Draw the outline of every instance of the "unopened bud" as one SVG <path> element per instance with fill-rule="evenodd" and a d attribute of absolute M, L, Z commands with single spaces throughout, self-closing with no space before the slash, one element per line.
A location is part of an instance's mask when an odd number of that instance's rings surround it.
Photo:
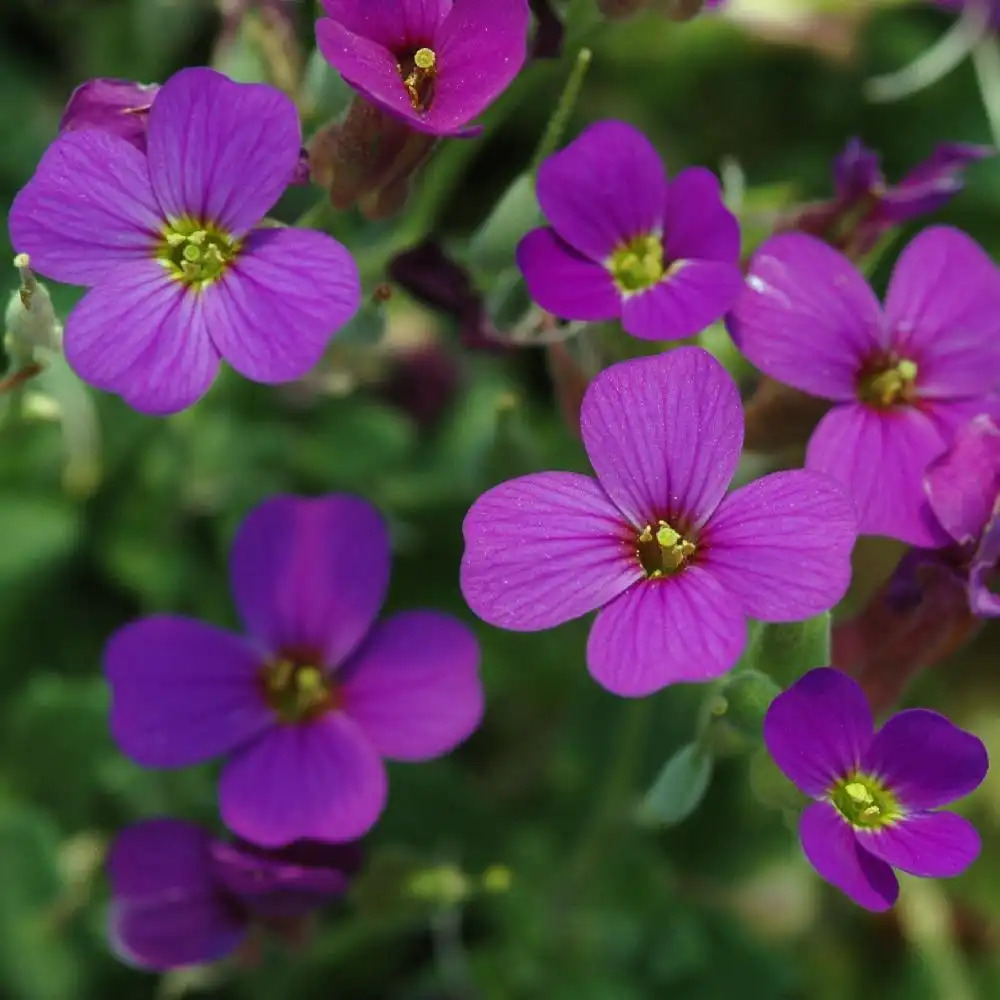
<path fill-rule="evenodd" d="M 40 348 L 45 352 L 58 352 L 61 344 L 61 328 L 55 313 L 50 296 L 45 286 L 38 282 L 29 266 L 30 260 L 27 254 L 19 254 L 13 261 L 20 274 L 20 288 L 11 297 L 5 316 L 5 347 L 14 368 L 19 369 L 40 361 L 44 363 L 45 357 L 40 358 L 35 354 Z"/>
<path fill-rule="evenodd" d="M 143 84 L 127 80 L 107 78 L 97 78 L 85 82 L 74 90 L 63 113 L 60 125 L 60 132 L 79 130 L 100 130 L 124 139 L 145 152 L 149 110 L 160 88 L 157 84 Z"/>

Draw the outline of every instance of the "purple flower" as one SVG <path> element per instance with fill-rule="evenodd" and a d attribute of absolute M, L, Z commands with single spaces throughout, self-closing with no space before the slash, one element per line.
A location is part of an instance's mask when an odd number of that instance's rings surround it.
<path fill-rule="evenodd" d="M 984 5 L 989 12 L 989 19 L 993 27 L 1000 29 L 1000 0 L 932 0 L 936 5 L 954 12 L 959 12 L 965 9 L 971 9 L 977 4 Z"/>
<path fill-rule="evenodd" d="M 390 560 L 387 529 L 375 509 L 360 498 L 334 494 L 316 500 L 276 497 L 253 509 L 237 533 L 230 560 L 232 588 L 249 640 L 190 619 L 161 615 L 131 623 L 111 638 L 104 657 L 112 693 L 111 730 L 123 751 L 143 766 L 174 769 L 227 754 L 219 789 L 223 821 L 240 837 L 269 848 L 305 838 L 334 842 L 356 839 L 374 824 L 386 804 L 387 782 L 383 759 L 421 762 L 444 754 L 463 740 L 479 725 L 483 697 L 477 674 L 479 650 L 472 632 L 455 618 L 429 611 L 402 612 L 376 624 L 387 586 Z"/>
<path fill-rule="evenodd" d="M 31 181 L 16 197 L 8 222 L 16 250 L 29 254 L 33 268 L 55 280 L 92 287 L 66 320 L 65 348 L 68 361 L 82 379 L 121 396 L 136 409 L 161 415 L 185 408 L 207 392 L 223 358 L 244 376 L 259 382 L 282 382 L 303 376 L 320 358 L 331 335 L 355 313 L 360 300 L 359 272 L 345 248 L 323 233 L 258 225 L 286 188 L 296 169 L 301 143 L 300 126 L 293 102 L 269 86 L 236 84 L 208 68 L 182 70 L 162 87 L 150 112 L 147 155 L 119 136 L 95 129 L 65 133 L 48 149 Z"/>
<path fill-rule="evenodd" d="M 730 316 L 730 330 L 744 354 L 765 374 L 834 404 L 813 433 L 807 451 L 806 467 L 829 473 L 847 486 L 857 508 L 861 533 L 887 535 L 922 547 L 936 547 L 949 541 L 933 516 L 921 483 L 927 465 L 947 448 L 957 427 L 980 412 L 994 412 L 1000 368 L 1000 272 L 978 244 L 958 230 L 937 226 L 918 235 L 903 252 L 893 273 L 884 310 L 859 272 L 843 256 L 814 237 L 789 233 L 769 239 L 753 257 L 744 292 Z"/>
<path fill-rule="evenodd" d="M 99 78 L 84 82 L 73 91 L 60 122 L 60 133 L 89 129 L 98 129 L 121 137 L 141 151 L 145 153 L 149 111 L 160 88 L 158 84 L 143 84 L 121 79 Z"/>
<path fill-rule="evenodd" d="M 316 26 L 318 47 L 328 62 L 366 99 L 417 130 L 435 135 L 458 135 L 506 89 L 525 63 L 530 13 L 526 0 L 359 0 L 321 0 L 328 17 L 319 19 Z"/>
<path fill-rule="evenodd" d="M 157 971 L 218 960 L 238 947 L 253 924 L 262 923 L 279 927 L 298 920 L 345 892 L 362 859 L 358 845 L 334 845 L 300 842 L 279 851 L 268 851 L 247 844 L 217 840 L 197 825 L 169 818 L 142 821 L 123 830 L 114 840 L 107 863 L 113 895 L 109 913 L 109 935 L 114 951 L 131 964 Z"/>
<path fill-rule="evenodd" d="M 567 472 L 543 472 L 505 482 L 481 496 L 466 516 L 461 586 L 472 611 L 491 624 L 517 631 L 542 631 L 600 608 L 590 633 L 586 659 L 592 676 L 610 692 L 640 697 L 677 681 L 705 681 L 731 669 L 746 642 L 746 617 L 767 621 L 806 620 L 836 604 L 847 588 L 855 529 L 850 502 L 828 477 L 800 470 L 770 475 L 725 496 L 740 457 L 744 423 L 736 384 L 717 361 L 701 349 L 692 347 L 618 364 L 598 374 L 587 391 L 581 409 L 581 436 L 598 479 Z"/>
<path fill-rule="evenodd" d="M 517 259 L 533 299 L 547 311 L 565 319 L 597 321 L 619 318 L 626 332 L 643 339 L 666 340 L 689 337 L 723 316 L 739 293 L 742 278 L 738 264 L 740 241 L 738 222 L 724 206 L 716 177 L 702 167 L 686 169 L 669 182 L 658 154 L 641 132 L 620 121 L 604 121 L 591 126 L 566 148 L 543 162 L 536 181 L 539 204 L 552 227 L 531 231 L 518 246 Z"/>
<path fill-rule="evenodd" d="M 989 767 L 986 750 L 981 741 L 938 714 L 921 708 L 899 712 L 876 733 L 871 712 L 860 686 L 844 674 L 828 667 L 811 671 L 773 701 L 764 720 L 764 740 L 773 759 L 802 792 L 816 800 L 801 816 L 800 832 L 804 853 L 819 874 L 863 907 L 876 912 L 890 908 L 898 896 L 898 884 L 892 868 L 922 877 L 951 877 L 964 871 L 978 856 L 981 841 L 973 825 L 957 814 L 932 811 L 973 791 L 983 780 Z"/>

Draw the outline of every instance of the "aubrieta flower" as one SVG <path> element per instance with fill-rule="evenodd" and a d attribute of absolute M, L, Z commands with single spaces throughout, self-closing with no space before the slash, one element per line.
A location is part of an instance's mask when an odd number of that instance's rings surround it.
<path fill-rule="evenodd" d="M 79 376 L 95 386 L 119 394 L 134 408 L 158 415 L 182 410 L 208 390 L 223 358 L 246 378 L 269 383 L 298 379 L 318 362 L 332 334 L 353 316 L 360 302 L 360 278 L 350 254 L 337 241 L 319 232 L 259 225 L 295 175 L 301 148 L 300 123 L 292 100 L 270 86 L 234 83 L 211 69 L 197 68 L 180 71 L 163 86 L 150 109 L 146 155 L 124 138 L 99 128 L 68 132 L 55 141 L 10 209 L 9 226 L 14 249 L 29 254 L 33 267 L 53 280 L 92 287 L 68 317 L 65 330 L 66 358 Z"/>
<path fill-rule="evenodd" d="M 919 877 L 951 877 L 963 872 L 978 856 L 981 840 L 972 824 L 954 813 L 935 811 L 979 787 L 988 770 L 987 752 L 981 741 L 937 713 L 922 709 L 905 710 L 892 717 L 876 733 L 868 704 L 857 682 L 837 670 L 823 668 L 811 671 L 773 701 L 764 720 L 764 737 L 769 752 L 788 779 L 815 801 L 801 814 L 800 835 L 805 855 L 819 874 L 861 906 L 878 912 L 894 905 L 899 889 L 893 867 Z"/>
<path fill-rule="evenodd" d="M 356 839 L 373 825 L 384 808 L 388 784 L 383 760 L 423 761 L 445 754 L 474 731 L 482 715 L 483 697 L 478 675 L 479 650 L 472 632 L 455 618 L 430 611 L 405 612 L 375 623 L 387 589 L 390 558 L 387 529 L 374 507 L 357 497 L 333 494 L 316 500 L 277 496 L 254 509 L 240 527 L 231 553 L 230 574 L 236 604 L 251 639 L 185 618 L 157 615 L 125 626 L 111 638 L 104 657 L 112 692 L 111 729 L 121 749 L 141 765 L 157 768 L 181 767 L 226 755 L 220 786 L 220 810 L 227 827 L 245 840 L 271 848 L 304 838 L 334 842 Z"/>
<path fill-rule="evenodd" d="M 745 646 L 747 617 L 772 622 L 804 620 L 836 605 L 848 586 L 855 525 L 849 500 L 829 477 L 802 470 L 771 474 L 725 496 L 736 469 L 743 441 L 743 418 L 736 385 L 720 364 L 701 348 L 683 347 L 660 356 L 622 362 L 600 373 L 588 387 L 581 409 L 581 434 L 597 479 L 569 472 L 546 472 L 517 478 L 489 490 L 475 502 L 464 521 L 465 550 L 461 573 L 462 592 L 473 611 L 486 622 L 515 631 L 545 630 L 600 608 L 590 633 L 586 657 L 591 674 L 604 688 L 623 696 L 643 696 L 678 681 L 704 681 L 729 671 Z"/>
<path fill-rule="evenodd" d="M 197 825 L 173 819 L 154 819 L 138 822 L 119 833 L 111 847 L 108 865 L 112 894 L 107 930 L 113 950 L 130 964 L 156 971 L 215 961 L 235 951 L 255 925 L 286 929 L 345 892 L 361 863 L 361 848 L 355 844 L 333 845 L 302 841 L 277 851 L 217 839 Z"/>
<path fill-rule="evenodd" d="M 110 78 L 98 78 L 84 82 L 73 91 L 64 111 L 59 126 L 61 133 L 87 129 L 98 129 L 120 136 L 141 151 L 145 153 L 149 111 L 161 87 L 157 84 L 143 84 L 127 80 Z"/>
<path fill-rule="evenodd" d="M 945 226 L 922 231 L 904 250 L 895 267 L 883 310 L 864 278 L 845 257 L 815 238 L 801 234 L 784 234 L 767 240 L 752 258 L 745 289 L 730 315 L 730 331 L 743 353 L 766 375 L 835 404 L 812 433 L 805 466 L 830 474 L 846 486 L 856 505 L 861 534 L 887 535 L 921 547 L 936 547 L 949 542 L 933 515 L 923 489 L 923 474 L 929 463 L 946 450 L 958 426 L 979 413 L 996 411 L 1000 364 L 1000 272 L 979 245 L 962 232 Z"/>
<path fill-rule="evenodd" d="M 526 0 L 359 0 L 321 0 L 327 16 L 316 23 L 317 44 L 322 55 L 364 99 L 405 122 L 410 128 L 434 135 L 464 134 L 468 123 L 484 111 L 509 85 L 526 61 L 530 11 Z"/>
<path fill-rule="evenodd" d="M 551 228 L 532 230 L 519 244 L 516 257 L 532 298 L 544 309 L 563 319 L 590 321 L 620 319 L 625 331 L 642 339 L 667 340 L 692 336 L 724 315 L 739 293 L 742 277 L 739 267 L 740 239 L 738 222 L 724 206 L 717 178 L 704 168 L 688 168 L 669 182 L 658 154 L 641 132 L 621 121 L 603 121 L 589 127 L 570 146 L 548 158 L 539 169 L 537 183 L 538 201 Z"/>

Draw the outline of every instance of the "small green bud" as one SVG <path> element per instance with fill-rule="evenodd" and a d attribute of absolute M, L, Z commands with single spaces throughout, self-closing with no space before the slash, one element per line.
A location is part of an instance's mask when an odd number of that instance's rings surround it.
<path fill-rule="evenodd" d="M 50 296 L 45 286 L 38 282 L 30 268 L 30 260 L 27 254 L 19 254 L 13 261 L 20 274 L 20 288 L 11 297 L 5 315 L 5 347 L 10 357 L 13 368 L 20 369 L 34 362 L 45 362 L 48 358 L 36 356 L 36 350 L 53 353 L 60 351 L 61 341 L 61 326 L 55 313 Z"/>
<path fill-rule="evenodd" d="M 743 737 L 756 743 L 762 739 L 762 727 L 764 718 L 771 703 L 781 690 L 778 684 L 769 676 L 757 670 L 746 670 L 730 675 L 718 695 L 725 701 L 725 709 L 718 718 Z"/>

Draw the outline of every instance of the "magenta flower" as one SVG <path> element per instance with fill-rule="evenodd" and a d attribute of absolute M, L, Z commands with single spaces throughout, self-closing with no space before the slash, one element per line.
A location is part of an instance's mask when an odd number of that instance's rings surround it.
<path fill-rule="evenodd" d="M 300 842 L 279 851 L 268 851 L 247 844 L 217 840 L 197 825 L 169 818 L 142 821 L 123 830 L 112 844 L 108 865 L 112 894 L 107 931 L 114 951 L 130 964 L 156 971 L 215 961 L 236 950 L 254 924 L 287 927 L 346 891 L 361 862 L 361 848 L 356 844 L 336 845 Z"/>
<path fill-rule="evenodd" d="M 89 129 L 98 129 L 120 136 L 141 151 L 145 153 L 149 111 L 160 88 L 158 84 L 142 84 L 122 79 L 98 78 L 84 82 L 74 90 L 64 111 L 60 123 L 60 133 Z"/>
<path fill-rule="evenodd" d="M 977 5 L 983 5 L 988 12 L 990 24 L 995 28 L 1000 29 L 1000 0 L 932 0 L 936 5 L 954 12 L 960 12 L 964 10 L 970 10 Z"/>
<path fill-rule="evenodd" d="M 724 315 L 739 293 L 742 278 L 739 266 L 740 238 L 737 220 L 723 205 L 718 180 L 704 168 L 685 169 L 669 182 L 658 154 L 641 132 L 620 121 L 604 121 L 591 126 L 566 148 L 545 161 L 538 172 L 537 191 L 540 207 L 552 227 L 530 231 L 517 248 L 517 259 L 532 298 L 546 311 L 565 319 L 592 321 L 620 319 L 625 331 L 642 339 L 667 340 L 692 336 Z"/>
<path fill-rule="evenodd" d="M 921 547 L 934 547 L 948 543 L 929 506 L 921 484 L 926 466 L 947 448 L 956 428 L 976 414 L 996 410 L 1000 367 L 1000 272 L 975 241 L 954 228 L 934 227 L 918 235 L 903 252 L 893 274 L 883 310 L 862 276 L 847 259 L 814 237 L 789 233 L 769 239 L 753 257 L 744 291 L 730 316 L 730 329 L 738 346 L 764 374 L 834 403 L 813 434 L 807 452 L 806 467 L 831 474 L 848 488 L 857 509 L 861 533 L 891 536 Z"/>
<path fill-rule="evenodd" d="M 436 135 L 458 135 L 506 89 L 525 63 L 530 15 L 527 0 L 357 0 L 321 0 L 327 16 L 316 23 L 317 44 L 324 57 L 364 98 L 419 131 Z"/>
<path fill-rule="evenodd" d="M 276 383 L 302 377 L 320 358 L 332 334 L 355 314 L 361 297 L 357 268 L 345 248 L 322 233 L 259 225 L 296 172 L 301 142 L 298 116 L 290 99 L 269 86 L 236 84 L 208 68 L 182 70 L 163 86 L 150 110 L 147 155 L 121 137 L 95 128 L 63 134 L 47 151 L 30 183 L 17 195 L 8 220 L 14 248 L 30 255 L 32 268 L 54 280 L 92 287 L 66 320 L 65 349 L 69 363 L 83 380 L 120 395 L 136 409 L 161 415 L 185 408 L 207 392 L 223 358 L 248 379 Z"/>
<path fill-rule="evenodd" d="M 334 842 L 356 839 L 374 824 L 386 804 L 387 780 L 383 760 L 419 761 L 441 756 L 466 738 L 477 726 L 482 713 L 482 693 L 477 674 L 479 651 L 471 631 L 453 617 L 427 611 L 404 612 L 375 624 L 387 587 L 390 557 L 387 530 L 376 510 L 362 499 L 336 494 L 313 500 L 279 496 L 260 505 L 242 522 L 233 547 L 229 568 L 236 604 L 251 638 L 244 639 L 200 622 L 162 614 L 132 623 L 111 637 L 104 658 L 112 693 L 111 729 L 122 751 L 145 767 L 176 768 L 227 755 L 219 790 L 223 821 L 240 837 L 269 848 L 305 838 Z"/>
<path fill-rule="evenodd" d="M 582 439 L 598 479 L 567 472 L 545 472 L 514 479 L 489 490 L 475 502 L 464 521 L 465 551 L 461 574 L 462 592 L 473 611 L 488 623 L 519 632 L 547 629 L 600 608 L 586 648 L 589 671 L 602 686 L 621 696 L 643 696 L 677 681 L 704 681 L 729 671 L 745 646 L 747 617 L 771 622 L 807 619 L 835 605 L 847 588 L 855 529 L 850 503 L 831 479 L 804 470 L 772 474 L 724 496 L 736 470 L 743 439 L 743 417 L 736 385 L 718 362 L 700 348 L 679 348 L 667 354 L 620 363 L 598 374 L 586 392 L 581 411 Z"/>
<path fill-rule="evenodd" d="M 875 733 L 871 712 L 860 687 L 848 676 L 828 667 L 811 671 L 773 701 L 764 720 L 764 738 L 771 756 L 789 779 L 815 802 L 807 807 L 799 823 L 804 854 L 819 874 L 865 909 L 885 911 L 895 903 L 899 887 L 892 868 L 922 877 L 951 877 L 964 871 L 978 856 L 981 841 L 973 825 L 957 814 L 933 811 L 969 793 L 980 785 L 988 770 L 987 752 L 981 741 L 937 713 L 922 709 L 899 712 Z"/>

